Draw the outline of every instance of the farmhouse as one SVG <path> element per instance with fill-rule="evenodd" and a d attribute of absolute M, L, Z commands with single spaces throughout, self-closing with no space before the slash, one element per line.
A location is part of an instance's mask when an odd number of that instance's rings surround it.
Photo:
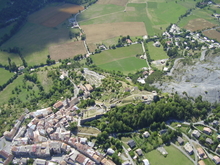
<path fill-rule="evenodd" d="M 178 135 L 177 140 L 180 145 L 183 145 L 184 144 L 184 140 L 179 136 Z"/>
<path fill-rule="evenodd" d="M 201 159 L 198 163 L 198 165 L 205 165 L 205 162 L 202 160 Z"/>
<path fill-rule="evenodd" d="M 197 151 L 200 158 L 207 158 L 207 157 L 203 149 L 200 147 L 201 148 L 197 148 Z"/>
<path fill-rule="evenodd" d="M 53 105 L 53 108 L 57 109 L 61 109 L 63 106 L 63 102 L 61 101 L 59 101 Z"/>
<path fill-rule="evenodd" d="M 199 138 L 201 134 L 198 130 L 193 130 L 192 135 L 197 138 Z"/>
<path fill-rule="evenodd" d="M 134 148 L 136 145 L 134 141 L 135 140 L 131 140 L 126 143 L 128 144 L 130 148 Z"/>
<path fill-rule="evenodd" d="M 150 135 L 148 131 L 146 131 L 143 133 L 143 137 L 148 138 Z"/>
<path fill-rule="evenodd" d="M 211 144 L 213 144 L 214 143 L 212 139 L 210 138 L 206 138 L 205 142 Z"/>
<path fill-rule="evenodd" d="M 204 127 L 203 130 L 203 132 L 209 135 L 213 132 L 212 131 L 210 128 L 206 127 Z"/>
<path fill-rule="evenodd" d="M 216 164 L 220 164 L 220 158 L 218 156 L 214 156 L 213 159 L 213 160 Z"/>
<path fill-rule="evenodd" d="M 147 160 L 149 159 L 144 159 L 143 161 L 144 165 L 150 165 L 149 161 Z"/>
<path fill-rule="evenodd" d="M 193 149 L 191 145 L 190 145 L 188 141 L 184 146 L 184 148 L 187 152 L 188 154 L 192 155 L 193 153 Z"/>
<path fill-rule="evenodd" d="M 140 156 L 142 156 L 142 150 L 140 148 L 136 150 L 136 153 Z"/>
<path fill-rule="evenodd" d="M 93 90 L 93 87 L 89 84 L 85 84 L 85 86 L 86 90 L 91 91 Z"/>

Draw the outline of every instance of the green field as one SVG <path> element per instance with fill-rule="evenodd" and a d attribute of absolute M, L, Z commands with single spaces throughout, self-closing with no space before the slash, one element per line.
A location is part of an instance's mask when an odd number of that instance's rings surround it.
<path fill-rule="evenodd" d="M 143 67 L 148 67 L 145 60 L 142 60 L 136 57 L 135 58 L 136 54 L 143 54 L 142 48 L 140 44 L 136 44 L 128 47 L 125 47 L 104 51 L 99 54 L 94 54 L 96 55 L 91 56 L 95 64 L 104 69 L 108 70 L 112 70 L 121 71 L 126 74 L 130 72 L 133 72 L 142 68 Z"/>
<path fill-rule="evenodd" d="M 85 20 L 84 18 L 83 20 L 83 13 L 80 20 L 80 24 L 82 25 L 97 24 L 107 23 L 120 22 L 144 22 L 147 30 L 148 34 L 153 35 L 154 33 L 153 28 L 152 30 L 151 22 L 147 16 L 146 9 L 146 4 L 144 3 L 139 3 L 141 4 L 135 3 L 128 3 L 127 7 L 130 7 L 134 8 L 134 11 L 125 11 L 127 12 L 119 11 L 119 12 L 106 15 L 101 15 L 97 18 L 90 17 Z M 94 6 L 97 5 L 96 3 Z"/>
<path fill-rule="evenodd" d="M 14 74 L 15 73 L 9 72 L 9 71 L 2 68 L 0 68 L 0 73 L 1 77 L 0 81 L 0 85 L 2 85 L 8 81 Z"/>
<path fill-rule="evenodd" d="M 182 154 L 179 150 L 172 146 L 167 147 L 167 146 L 164 147 L 168 153 L 168 154 L 165 158 L 159 151 L 155 150 L 154 150 L 146 154 L 146 157 L 149 161 L 151 165 L 162 165 L 160 164 L 167 165 L 179 165 L 177 164 L 186 165 L 191 165 L 193 164 L 186 156 Z"/>
<path fill-rule="evenodd" d="M 152 60 L 158 60 L 165 59 L 169 58 L 166 53 L 163 49 L 163 48 L 162 46 L 158 47 L 153 46 L 153 42 L 150 42 L 147 44 L 150 56 Z"/>
<path fill-rule="evenodd" d="M 9 65 L 8 62 L 8 56 L 11 60 L 11 62 L 16 62 L 14 63 L 18 66 L 22 64 L 22 62 L 20 58 L 17 54 L 8 53 L 6 52 L 0 51 L 0 63 L 3 65 Z"/>
<path fill-rule="evenodd" d="M 7 2 L 9 2 L 9 0 L 0 0 L 0 10 L 5 7 L 7 6 Z"/>
<path fill-rule="evenodd" d="M 131 57 L 127 58 L 111 62 L 106 64 L 98 65 L 100 68 L 107 70 L 111 70 L 120 71 L 124 73 L 124 74 L 133 73 L 139 70 L 144 67 L 148 67 L 145 60 L 142 60 L 135 57 Z"/>
<path fill-rule="evenodd" d="M 108 5 L 105 5 L 101 6 L 97 4 L 94 5 L 89 9 L 83 13 L 79 16 L 79 21 L 81 25 L 98 24 L 106 23 L 121 22 L 144 22 L 148 35 L 152 36 L 156 34 L 160 33 L 171 23 L 176 23 L 178 20 L 179 16 L 183 14 L 190 8 L 192 8 L 195 3 L 193 0 L 187 0 L 187 2 L 183 2 L 179 1 L 177 3 L 174 1 L 168 1 L 148 2 L 147 4 L 143 3 L 128 3 L 127 6 L 128 7 L 133 9 L 128 11 L 124 12 L 119 7 L 115 7 L 111 14 L 109 14 L 109 10 L 105 10 L 105 6 L 112 8 Z M 93 11 L 92 9 L 94 9 L 94 13 Z"/>
<path fill-rule="evenodd" d="M 48 49 L 48 47 L 52 45 L 59 44 L 69 41 L 69 30 L 65 24 L 57 26 L 59 27 L 53 28 L 49 28 L 29 22 L 25 24 L 23 28 L 4 44 L 2 45 L 2 49 L 6 49 L 10 47 L 14 47 L 15 46 L 20 48 L 21 52 L 23 55 L 29 66 L 30 65 L 34 65 L 47 62 L 46 61 L 47 55 L 49 54 Z"/>
<path fill-rule="evenodd" d="M 8 34 L 9 36 L 10 32 L 11 28 L 12 29 L 15 24 L 16 23 L 11 23 L 11 24 L 5 27 L 0 29 L 0 38 L 4 36 L 6 34 Z"/>
<path fill-rule="evenodd" d="M 121 12 L 125 9 L 123 8 L 125 7 L 111 4 L 95 4 L 91 6 L 90 5 L 89 9 L 88 9 L 78 16 L 77 19 L 78 21 L 87 20 L 93 18 L 97 18 L 101 16 L 109 14 L 119 12 Z"/>
<path fill-rule="evenodd" d="M 34 87 L 31 90 L 25 89 L 23 87 L 24 84 L 23 79 L 24 81 L 23 77 L 25 76 L 21 75 L 18 78 L 13 81 L 13 83 L 9 84 L 4 90 L 0 92 L 0 96 L 1 104 L 5 103 L 12 97 L 16 97 L 20 99 L 21 101 L 25 102 L 29 100 L 31 98 L 26 96 L 31 94 L 30 93 L 36 92 L 36 95 L 38 91 L 39 91 L 37 87 L 32 82 L 26 81 L 25 86 L 27 87 L 28 85 Z M 12 93 L 13 89 L 15 92 L 15 87 L 19 88 L 20 91 L 17 95 L 16 91 L 13 95 Z"/>
<path fill-rule="evenodd" d="M 210 160 L 212 159 L 206 158 L 208 159 L 203 159 L 203 160 L 205 163 L 205 165 L 215 165 L 214 161 Z"/>
<path fill-rule="evenodd" d="M 197 8 L 191 12 L 193 13 L 189 15 L 190 16 L 185 17 L 182 19 L 181 20 L 178 24 L 178 26 L 182 27 L 182 28 L 186 26 L 190 20 L 196 19 L 198 18 L 202 18 L 214 24 L 218 25 L 220 23 L 215 19 L 213 19 L 215 18 L 211 16 L 213 13 L 213 11 L 206 9 L 208 8 L 200 9 Z"/>

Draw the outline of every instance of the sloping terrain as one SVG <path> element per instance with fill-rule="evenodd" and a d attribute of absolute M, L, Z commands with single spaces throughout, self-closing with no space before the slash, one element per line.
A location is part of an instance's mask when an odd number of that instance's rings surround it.
<path fill-rule="evenodd" d="M 200 60 L 202 59 L 196 61 L 190 62 L 192 64 L 186 64 L 182 59 L 178 60 L 174 66 L 173 73 L 172 71 L 171 76 L 174 78 L 169 82 L 158 82 L 154 84 L 157 88 L 162 89 L 163 92 L 173 93 L 176 92 L 181 95 L 183 95 L 183 92 L 186 92 L 188 96 L 192 97 L 196 97 L 200 95 L 204 98 L 203 99 L 213 103 L 216 102 L 220 102 L 220 55 L 219 51 L 217 54 L 214 54 L 210 53 L 206 55 L 204 60 Z"/>

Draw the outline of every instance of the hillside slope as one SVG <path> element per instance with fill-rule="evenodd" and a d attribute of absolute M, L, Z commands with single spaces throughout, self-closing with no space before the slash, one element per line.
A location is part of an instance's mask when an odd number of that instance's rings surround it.
<path fill-rule="evenodd" d="M 204 59 L 202 58 L 192 61 L 189 60 L 186 64 L 185 60 L 181 59 L 177 60 L 176 64 L 174 66 L 173 71 L 170 76 L 174 77 L 173 78 L 170 82 L 158 82 L 154 84 L 157 88 L 162 89 L 163 92 L 167 92 L 169 93 L 176 92 L 182 96 L 184 91 L 185 92 L 191 97 L 196 97 L 200 95 L 204 98 L 203 99 L 213 103 L 216 102 L 220 102 L 220 52 L 215 53 L 212 51 L 205 56 Z"/>

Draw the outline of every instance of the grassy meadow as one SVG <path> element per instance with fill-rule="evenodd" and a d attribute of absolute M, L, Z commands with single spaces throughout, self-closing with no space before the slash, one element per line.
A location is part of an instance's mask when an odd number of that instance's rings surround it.
<path fill-rule="evenodd" d="M 190 20 L 192 20 L 200 18 L 204 19 L 209 22 L 214 24 L 218 25 L 219 23 L 215 18 L 211 16 L 213 13 L 213 11 L 206 9 L 208 8 L 200 9 L 197 8 L 191 12 L 193 13 L 189 15 L 190 16 L 185 17 L 182 19 L 181 20 L 178 24 L 178 26 L 182 27 L 183 28 L 188 24 Z"/>
<path fill-rule="evenodd" d="M 3 65 L 9 65 L 8 62 L 8 58 L 12 59 L 11 60 L 11 62 L 16 62 L 14 63 L 18 66 L 22 64 L 22 62 L 20 58 L 17 54 L 10 53 L 2 51 L 0 51 L 0 63 Z"/>
<path fill-rule="evenodd" d="M 2 85 L 8 81 L 14 74 L 15 73 L 9 72 L 9 71 L 2 68 L 0 68 L 0 73 L 1 77 L 0 81 L 0 85 Z"/>
<path fill-rule="evenodd" d="M 106 15 L 113 13 L 119 12 L 124 10 L 125 7 L 111 4 L 95 4 L 91 6 L 90 5 L 89 9 L 88 9 L 80 14 L 77 18 L 78 21 L 91 19 L 92 18 L 97 18 L 101 16 Z"/>
<path fill-rule="evenodd" d="M 49 54 L 48 49 L 49 46 L 62 43 L 69 41 L 69 30 L 68 30 L 66 25 L 59 25 L 58 27 L 52 28 L 47 27 L 28 22 L 27 22 L 21 30 L 17 33 L 14 36 L 1 46 L 3 48 L 1 49 L 6 49 L 10 47 L 19 47 L 25 59 L 29 65 L 34 65 L 47 62 L 46 61 L 47 55 Z"/>
<path fill-rule="evenodd" d="M 166 53 L 163 49 L 163 48 L 162 46 L 158 47 L 153 46 L 153 42 L 149 42 L 147 45 L 151 59 L 154 60 L 158 60 L 165 59 L 169 58 Z"/>
<path fill-rule="evenodd" d="M 146 61 L 144 60 L 142 60 L 136 57 L 135 58 L 136 54 L 143 54 L 143 52 L 142 48 L 140 44 L 136 44 L 128 47 L 125 47 L 104 51 L 98 54 L 91 56 L 95 64 L 104 69 L 109 70 L 121 71 L 126 74 L 130 72 L 133 72 L 138 70 L 142 68 L 143 67 L 147 67 Z"/>
<path fill-rule="evenodd" d="M 163 165 L 180 164 L 181 162 L 181 165 L 193 165 L 193 164 L 186 156 L 182 154 L 179 150 L 172 146 L 166 146 L 164 147 L 168 153 L 168 154 L 165 158 L 159 151 L 155 150 L 152 151 L 147 153 L 146 156 L 149 161 L 151 165 L 160 165 L 162 161 L 163 163 Z"/>

